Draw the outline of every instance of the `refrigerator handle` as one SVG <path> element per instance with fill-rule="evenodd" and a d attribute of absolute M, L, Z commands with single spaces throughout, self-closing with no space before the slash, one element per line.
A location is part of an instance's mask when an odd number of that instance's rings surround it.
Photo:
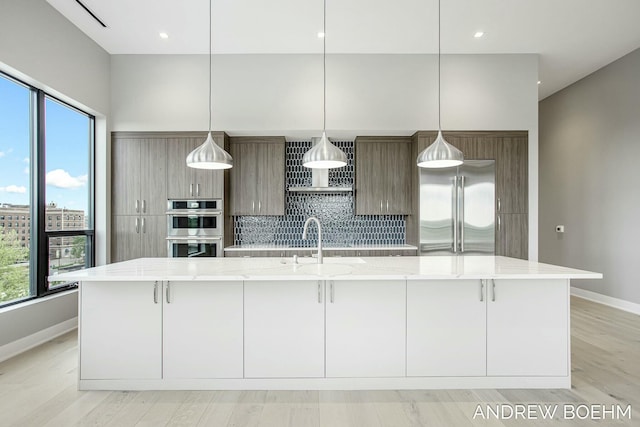
<path fill-rule="evenodd" d="M 460 213 L 459 214 L 459 221 L 458 223 L 460 227 L 460 252 L 465 252 L 464 245 L 464 230 L 465 212 L 464 214 L 465 206 L 465 197 L 464 193 L 465 183 L 465 176 L 460 176 L 459 200 L 458 205 Z"/>
<path fill-rule="evenodd" d="M 453 254 L 458 252 L 458 192 L 458 175 L 454 176 L 453 187 L 452 207 L 453 213 L 453 240 L 452 244 Z"/>

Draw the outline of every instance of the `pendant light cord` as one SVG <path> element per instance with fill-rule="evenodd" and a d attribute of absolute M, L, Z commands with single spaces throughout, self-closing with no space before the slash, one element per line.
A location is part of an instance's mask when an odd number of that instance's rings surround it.
<path fill-rule="evenodd" d="M 441 132 L 441 21 L 441 14 L 440 10 L 441 8 L 441 4 L 440 0 L 438 0 L 438 128 Z"/>
<path fill-rule="evenodd" d="M 212 126 L 212 40 L 211 42 L 212 36 L 212 0 L 209 0 L 209 132 L 211 132 Z"/>
<path fill-rule="evenodd" d="M 323 133 L 326 132 L 326 36 L 326 0 L 323 0 Z"/>

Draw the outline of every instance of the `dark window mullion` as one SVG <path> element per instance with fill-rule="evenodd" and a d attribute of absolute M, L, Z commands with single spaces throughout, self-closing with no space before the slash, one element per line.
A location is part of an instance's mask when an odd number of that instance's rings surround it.
<path fill-rule="evenodd" d="M 47 292 L 48 288 L 46 281 L 48 274 L 48 242 L 46 234 L 46 176 L 45 151 L 46 143 L 45 139 L 46 131 L 45 126 L 46 120 L 45 113 L 45 94 L 42 90 L 37 90 L 37 109 L 36 114 L 38 126 L 37 132 L 35 156 L 36 179 L 33 191 L 36 195 L 36 203 L 35 207 L 36 211 L 36 240 L 35 244 L 37 256 L 35 261 L 36 267 L 37 295 L 42 296 Z"/>

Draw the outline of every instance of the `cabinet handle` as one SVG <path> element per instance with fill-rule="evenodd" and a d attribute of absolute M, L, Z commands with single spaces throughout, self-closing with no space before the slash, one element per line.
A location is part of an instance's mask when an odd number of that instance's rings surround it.
<path fill-rule="evenodd" d="M 135 218 L 135 232 L 138 233 L 139 233 L 139 218 Z"/>
<path fill-rule="evenodd" d="M 166 300 L 168 304 L 171 303 L 170 285 L 170 283 L 171 282 L 167 281 L 166 292 Z"/>
<path fill-rule="evenodd" d="M 261 213 L 261 201 L 258 201 L 258 213 Z"/>
<path fill-rule="evenodd" d="M 198 184 L 200 183 L 196 184 L 196 196 L 199 197 L 200 189 L 200 184 Z"/>
<path fill-rule="evenodd" d="M 142 202 L 142 213 L 146 213 L 146 200 L 143 199 Z"/>
<path fill-rule="evenodd" d="M 501 231 L 501 218 L 499 214 L 497 217 L 497 221 L 498 231 Z"/>
<path fill-rule="evenodd" d="M 334 297 L 334 281 L 330 281 L 330 302 L 333 303 L 335 298 Z"/>
<path fill-rule="evenodd" d="M 380 212 L 384 211 L 383 210 L 383 202 L 384 201 L 380 200 Z"/>
<path fill-rule="evenodd" d="M 139 213 L 139 200 L 136 199 L 135 202 L 135 212 L 138 213 Z"/>
<path fill-rule="evenodd" d="M 386 209 L 388 213 L 389 211 L 389 202 L 390 201 L 386 200 Z"/>
<path fill-rule="evenodd" d="M 141 221 L 142 229 L 142 233 L 145 234 L 146 234 L 146 222 L 145 218 L 142 218 Z"/>
<path fill-rule="evenodd" d="M 318 303 L 322 303 L 322 281 L 318 281 L 317 283 L 318 289 Z"/>
<path fill-rule="evenodd" d="M 501 210 L 501 199 L 499 198 L 497 198 L 497 211 L 500 212 Z"/>
<path fill-rule="evenodd" d="M 157 304 L 158 302 L 158 283 L 156 280 L 154 283 L 154 304 Z"/>
<path fill-rule="evenodd" d="M 495 281 L 494 279 L 490 279 L 492 280 L 492 301 L 495 302 Z"/>
<path fill-rule="evenodd" d="M 190 196 L 193 196 L 193 183 L 191 183 L 190 186 Z"/>
<path fill-rule="evenodd" d="M 256 201 L 252 200 L 252 213 L 255 213 L 255 202 Z"/>
<path fill-rule="evenodd" d="M 483 302 L 484 300 L 484 295 L 483 297 L 484 291 L 485 280 L 483 279 L 481 280 L 480 281 L 480 302 Z"/>

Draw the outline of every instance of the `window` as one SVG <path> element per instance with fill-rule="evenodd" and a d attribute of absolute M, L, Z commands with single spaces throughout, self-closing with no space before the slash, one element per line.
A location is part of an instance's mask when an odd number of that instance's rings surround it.
<path fill-rule="evenodd" d="M 13 222 L 1 223 L 0 248 L 0 306 L 42 296 L 75 286 L 69 283 L 49 283 L 46 278 L 61 272 L 93 266 L 94 233 L 93 228 L 93 178 L 94 118 L 36 89 L 0 73 L 0 214 L 1 219 Z M 82 226 L 69 228 L 64 220 L 53 229 L 53 216 L 60 220 L 75 216 L 83 219 Z M 16 221 L 12 229 L 14 216 Z"/>
<path fill-rule="evenodd" d="M 31 103 L 31 90 L 18 82 L 0 75 L 0 209 L 8 221 L 12 221 L 16 210 L 31 210 L 31 190 L 30 183 L 31 169 L 30 162 L 31 136 L 30 127 L 32 114 Z M 21 244 L 17 232 L 10 229 L 14 222 L 7 222 L 6 228 L 0 238 L 0 251 L 3 255 L 0 259 L 0 304 L 10 301 L 30 297 L 36 292 L 31 279 L 31 259 L 35 259 Z"/>

